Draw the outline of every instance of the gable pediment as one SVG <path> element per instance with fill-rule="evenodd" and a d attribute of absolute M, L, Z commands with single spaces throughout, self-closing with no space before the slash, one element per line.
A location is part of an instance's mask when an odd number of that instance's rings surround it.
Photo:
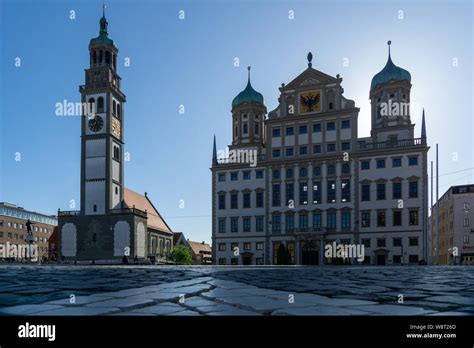
<path fill-rule="evenodd" d="M 343 80 L 333 77 L 313 68 L 308 68 L 285 86 L 281 88 L 282 91 L 287 90 L 297 89 L 302 87 L 315 86 L 319 86 L 328 84 L 339 83 Z"/>

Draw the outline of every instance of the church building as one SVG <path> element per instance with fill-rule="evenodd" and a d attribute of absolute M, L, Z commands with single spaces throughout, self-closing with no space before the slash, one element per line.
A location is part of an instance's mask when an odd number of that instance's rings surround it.
<path fill-rule="evenodd" d="M 233 99 L 229 124 L 232 128 L 232 142 L 229 146 L 229 156 L 218 156 L 215 138 L 212 162 L 212 249 L 214 263 L 224 265 L 302 264 L 321 264 L 360 263 L 381 265 L 396 264 L 416 264 L 427 261 L 427 188 L 427 140 L 424 112 L 419 136 L 415 136 L 410 111 L 411 76 L 408 71 L 397 66 L 392 61 L 389 41 L 389 53 L 385 67 L 373 77 L 369 92 L 371 104 L 371 132 L 369 137 L 358 137 L 358 118 L 359 110 L 354 101 L 345 97 L 340 75 L 335 77 L 313 68 L 312 53 L 308 54 L 307 69 L 287 84 L 281 84 L 277 107 L 268 113 L 263 96 L 253 88 L 250 79 L 250 67 L 247 87 Z M 326 245 L 364 246 L 362 258 L 327 256 Z"/>
<path fill-rule="evenodd" d="M 80 211 L 58 211 L 59 244 L 60 242 L 59 258 L 67 260 L 101 260 L 105 262 L 120 262 L 124 256 L 136 259 L 152 258 L 157 259 L 169 257 L 172 249 L 172 232 L 147 195 L 141 195 L 124 187 L 124 107 L 126 98 L 121 89 L 121 79 L 117 72 L 117 63 L 118 47 L 108 35 L 108 23 L 104 13 L 100 21 L 100 34 L 89 42 L 90 67 L 85 70 L 85 84 L 79 87 L 83 109 L 81 120 L 81 170 L 80 183 L 81 207 Z"/>

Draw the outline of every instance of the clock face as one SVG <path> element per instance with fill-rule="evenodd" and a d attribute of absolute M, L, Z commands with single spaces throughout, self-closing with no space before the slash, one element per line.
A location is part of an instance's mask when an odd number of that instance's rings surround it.
<path fill-rule="evenodd" d="M 116 119 L 112 119 L 111 129 L 113 134 L 118 138 L 120 138 L 121 130 L 120 125 L 120 121 Z"/>
<path fill-rule="evenodd" d="M 300 113 L 320 112 L 321 110 L 321 93 L 318 89 L 318 91 L 313 91 L 303 92 L 299 94 L 299 103 L 300 103 L 299 107 Z"/>
<path fill-rule="evenodd" d="M 95 116 L 95 117 L 89 120 L 88 125 L 89 129 L 93 132 L 97 132 L 101 130 L 103 126 L 104 123 L 102 118 L 98 115 Z"/>

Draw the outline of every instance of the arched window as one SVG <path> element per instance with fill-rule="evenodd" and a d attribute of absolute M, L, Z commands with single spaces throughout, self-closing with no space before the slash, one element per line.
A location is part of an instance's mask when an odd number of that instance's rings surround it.
<path fill-rule="evenodd" d="M 106 51 L 105 54 L 105 63 L 109 65 L 111 64 L 111 55 L 109 51 Z"/>
<path fill-rule="evenodd" d="M 121 107 L 119 103 L 117 103 L 116 108 L 116 113 L 118 118 L 120 119 L 121 117 Z"/>
<path fill-rule="evenodd" d="M 114 99 L 113 101 L 113 113 L 115 116 L 116 112 L 116 103 Z"/>
<path fill-rule="evenodd" d="M 103 59 L 103 52 L 104 51 L 100 50 L 99 58 L 99 62 L 102 63 Z"/>
<path fill-rule="evenodd" d="M 97 112 L 104 112 L 104 101 L 103 97 L 99 97 L 97 103 Z"/>
<path fill-rule="evenodd" d="M 93 64 L 96 64 L 97 62 L 97 53 L 94 49 L 93 56 Z"/>
<path fill-rule="evenodd" d="M 243 134 L 248 134 L 248 125 L 249 124 L 245 123 L 243 125 Z"/>
<path fill-rule="evenodd" d="M 88 102 L 89 109 L 87 113 L 88 115 L 91 114 L 95 113 L 95 102 L 94 98 L 90 98 Z"/>
<path fill-rule="evenodd" d="M 117 57 L 114 53 L 113 58 L 113 69 L 116 70 L 116 65 Z"/>
<path fill-rule="evenodd" d="M 254 127 L 254 131 L 255 135 L 259 135 L 259 124 L 257 123 L 255 123 Z"/>

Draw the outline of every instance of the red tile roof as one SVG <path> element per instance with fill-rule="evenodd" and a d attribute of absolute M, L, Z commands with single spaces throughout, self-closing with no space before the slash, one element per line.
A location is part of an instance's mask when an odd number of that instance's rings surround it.
<path fill-rule="evenodd" d="M 127 208 L 132 208 L 134 207 L 140 210 L 147 212 L 147 224 L 149 228 L 153 229 L 170 234 L 173 233 L 170 228 L 166 223 L 157 210 L 146 195 L 142 195 L 127 188 L 124 188 L 124 202 Z"/>
<path fill-rule="evenodd" d="M 190 246 L 195 254 L 199 254 L 201 252 L 206 252 L 211 253 L 211 247 L 207 244 L 205 244 L 188 240 L 188 242 Z"/>

